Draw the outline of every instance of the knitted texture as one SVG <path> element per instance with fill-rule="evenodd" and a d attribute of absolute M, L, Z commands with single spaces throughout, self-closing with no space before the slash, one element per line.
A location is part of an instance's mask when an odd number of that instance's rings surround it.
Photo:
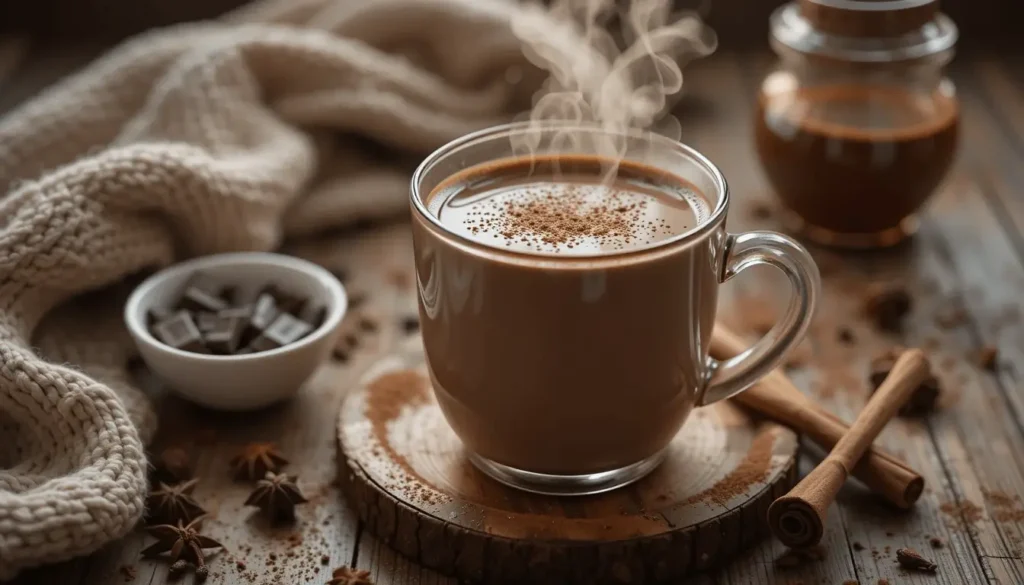
<path fill-rule="evenodd" d="M 366 138 L 416 158 L 464 133 L 499 123 L 527 105 L 540 77 L 525 60 L 508 23 L 519 5 L 493 0 L 278 0 L 249 6 L 218 21 L 159 30 L 133 39 L 0 120 L 0 219 L 0 579 L 10 578 L 22 568 L 88 553 L 128 532 L 141 517 L 146 488 L 144 445 L 154 433 L 157 420 L 148 401 L 124 370 L 133 348 L 120 320 L 128 276 L 196 255 L 242 250 L 272 250 L 287 236 L 305 234 L 358 219 L 401 213 L 407 208 L 408 167 L 367 155 Z"/>

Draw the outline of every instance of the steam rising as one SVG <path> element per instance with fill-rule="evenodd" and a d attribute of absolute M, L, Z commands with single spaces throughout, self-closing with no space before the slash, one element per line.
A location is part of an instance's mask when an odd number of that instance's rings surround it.
<path fill-rule="evenodd" d="M 678 121 L 666 113 L 683 86 L 682 66 L 688 61 L 711 54 L 718 44 L 714 32 L 693 13 L 671 13 L 671 0 L 628 0 L 625 7 L 618 7 L 615 0 L 554 0 L 549 8 L 533 3 L 512 22 L 512 30 L 522 42 L 525 55 L 535 65 L 549 72 L 547 81 L 534 97 L 534 105 L 528 116 L 530 131 L 512 137 L 512 149 L 521 156 L 568 149 L 596 154 L 608 159 L 616 166 L 625 155 L 627 143 L 621 135 L 629 130 L 656 131 L 679 140 L 680 130 Z M 550 129 L 554 122 L 575 122 L 598 127 L 608 133 L 558 131 Z M 621 49 L 612 30 L 616 20 L 620 27 Z M 608 179 L 616 171 L 608 168 Z"/>

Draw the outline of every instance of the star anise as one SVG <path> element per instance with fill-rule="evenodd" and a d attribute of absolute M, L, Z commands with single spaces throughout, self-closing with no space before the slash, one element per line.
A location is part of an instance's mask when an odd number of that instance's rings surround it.
<path fill-rule="evenodd" d="M 358 570 L 348 567 L 341 567 L 334 570 L 331 578 L 326 585 L 374 585 L 370 577 L 370 572 L 365 570 Z"/>
<path fill-rule="evenodd" d="M 273 443 L 265 442 L 261 443 L 251 443 L 245 446 L 241 453 L 230 461 L 236 479 L 261 480 L 268 472 L 278 473 L 283 466 L 287 465 L 288 461 L 277 449 Z"/>
<path fill-rule="evenodd" d="M 308 502 L 295 483 L 297 479 L 284 474 L 276 474 L 268 471 L 264 479 L 260 480 L 254 490 L 246 500 L 244 505 L 257 507 L 274 522 L 284 522 L 294 520 L 294 506 Z"/>
<path fill-rule="evenodd" d="M 199 479 L 193 479 L 186 482 L 169 486 L 161 482 L 156 490 L 151 492 L 147 498 L 147 522 L 151 524 L 176 524 L 180 521 L 186 523 L 206 514 L 205 510 L 199 505 L 191 495 Z"/>
<path fill-rule="evenodd" d="M 196 581 L 200 582 L 205 580 L 208 575 L 203 549 L 224 548 L 221 544 L 212 538 L 199 534 L 198 529 L 204 517 L 202 516 L 186 524 L 179 521 L 176 525 L 165 524 L 148 527 L 147 531 L 159 541 L 142 551 L 142 556 L 153 557 L 168 552 L 172 573 L 180 573 L 187 567 L 186 563 L 190 563 L 195 566 Z"/>

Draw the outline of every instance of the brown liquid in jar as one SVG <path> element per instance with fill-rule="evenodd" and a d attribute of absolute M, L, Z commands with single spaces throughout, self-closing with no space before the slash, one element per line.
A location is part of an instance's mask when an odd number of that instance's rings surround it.
<path fill-rule="evenodd" d="M 892 87 L 860 85 L 838 85 L 803 88 L 773 92 L 770 78 L 759 100 L 755 134 L 758 156 L 778 196 L 802 221 L 802 227 L 809 237 L 827 244 L 856 247 L 871 247 L 895 243 L 909 232 L 906 221 L 920 208 L 945 176 L 954 158 L 958 136 L 958 105 L 951 92 L 940 88 L 930 95 Z"/>

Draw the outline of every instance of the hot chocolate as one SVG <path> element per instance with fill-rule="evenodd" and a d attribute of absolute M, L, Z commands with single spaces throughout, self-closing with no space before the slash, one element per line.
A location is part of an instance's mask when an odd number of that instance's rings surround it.
<path fill-rule="evenodd" d="M 548 494 L 579 495 L 606 491 L 635 481 L 655 468 L 692 408 L 732 396 L 775 368 L 807 329 L 820 282 L 813 262 L 805 250 L 783 235 L 766 232 L 729 235 L 724 228 L 729 202 L 725 179 L 715 165 L 694 149 L 661 136 L 638 131 L 617 133 L 592 124 L 526 122 L 493 128 L 455 140 L 428 157 L 414 173 L 411 192 L 413 245 L 423 344 L 434 393 L 450 425 L 466 446 L 469 458 L 487 475 L 520 489 Z M 794 300 L 771 333 L 735 358 L 719 362 L 708 356 L 719 284 L 745 268 L 766 263 L 785 272 L 794 286 Z M 618 164 L 593 152 L 618 152 Z M 518 157 L 525 146 L 534 154 Z"/>
<path fill-rule="evenodd" d="M 467 169 L 437 186 L 426 200 L 427 209 L 450 232 L 484 247 L 447 246 L 438 239 L 438 227 L 414 214 L 424 342 L 438 399 L 452 427 L 472 451 L 500 464 L 547 474 L 586 474 L 619 468 L 654 456 L 668 444 L 695 402 L 695 389 L 703 387 L 704 363 L 715 313 L 719 262 L 708 245 L 658 247 L 698 227 L 710 214 L 710 204 L 693 185 L 664 172 L 633 163 L 622 163 L 613 182 L 601 184 L 607 168 L 601 159 L 585 157 L 535 158 L 502 161 Z"/>
<path fill-rule="evenodd" d="M 453 233 L 482 244 L 511 251 L 562 256 L 588 256 L 642 249 L 690 230 L 710 214 L 709 204 L 692 185 L 648 168 L 628 164 L 618 169 L 603 169 L 599 158 L 576 158 L 523 160 L 474 171 L 470 176 L 457 177 L 435 189 L 428 200 L 428 209 Z M 614 171 L 617 179 L 609 181 L 602 178 Z"/>
<path fill-rule="evenodd" d="M 765 82 L 760 100 L 755 131 L 757 150 L 765 170 L 779 197 L 806 225 L 800 226 L 814 239 L 828 244 L 873 246 L 897 242 L 908 229 L 901 224 L 921 206 L 944 177 L 954 158 L 958 131 L 958 109 L 950 88 L 941 85 L 933 92 L 924 94 L 897 87 L 862 85 L 835 85 L 798 87 L 788 82 L 788 74 L 778 74 Z"/>

